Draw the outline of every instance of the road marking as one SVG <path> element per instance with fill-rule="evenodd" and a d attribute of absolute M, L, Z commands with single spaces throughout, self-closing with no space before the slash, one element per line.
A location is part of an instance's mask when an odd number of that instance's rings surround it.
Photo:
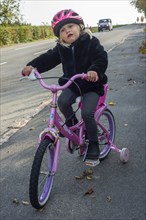
<path fill-rule="evenodd" d="M 39 45 L 45 44 L 47 42 L 42 42 L 44 43 L 40 43 L 33 45 L 29 45 L 20 47 L 15 49 L 17 51 L 18 50 L 27 49 L 25 48 L 35 47 Z"/>
<path fill-rule="evenodd" d="M 113 47 L 108 50 L 107 49 L 107 53 L 111 52 L 114 48 L 116 48 L 117 45 L 114 45 Z"/>
<path fill-rule="evenodd" d="M 26 46 L 14 49 L 17 51 L 18 50 L 26 49 L 27 48 L 34 47 L 34 45 L 29 45 L 31 46 Z"/>
<path fill-rule="evenodd" d="M 4 65 L 8 63 L 6 62 L 2 62 L 4 63 L 0 63 L 0 65 Z"/>
<path fill-rule="evenodd" d="M 110 52 L 118 46 L 122 44 L 123 42 L 124 44 L 124 41 L 128 38 L 124 38 L 119 42 L 117 43 L 112 47 L 108 50 L 107 51 L 108 54 Z"/>
<path fill-rule="evenodd" d="M 29 45 L 31 46 L 26 46 L 14 49 L 16 50 L 16 51 L 29 48 L 32 47 L 34 47 L 34 45 Z M 41 51 L 34 53 L 34 55 L 41 54 L 41 53 L 45 53 L 47 50 L 43 51 Z M 41 44 L 37 44 L 40 45 L 45 43 L 39 43 Z"/>
<path fill-rule="evenodd" d="M 36 53 L 33 54 L 36 55 L 38 54 L 47 52 L 47 50 L 43 50 L 45 51 L 40 51 Z"/>
<path fill-rule="evenodd" d="M 18 119 L 13 125 L 14 126 L 11 126 L 4 131 L 2 135 L 0 135 L 0 145 L 1 145 L 9 140 L 10 137 L 16 133 L 19 129 L 23 127 L 35 116 L 48 105 L 50 104 L 48 103 L 50 103 L 52 99 L 50 98 L 47 100 L 43 101 L 40 105 L 35 108 L 33 112 L 27 115 L 23 118 L 22 119 Z"/>

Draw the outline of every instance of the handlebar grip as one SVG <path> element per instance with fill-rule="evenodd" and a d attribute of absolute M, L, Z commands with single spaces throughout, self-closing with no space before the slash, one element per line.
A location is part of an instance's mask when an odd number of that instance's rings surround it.
<path fill-rule="evenodd" d="M 33 68 L 29 76 L 28 77 L 29 80 L 36 80 L 37 78 L 35 73 L 36 71 L 35 67 L 34 70 Z"/>
<path fill-rule="evenodd" d="M 33 68 L 31 72 L 28 76 L 23 74 L 23 71 L 21 72 L 22 76 L 20 79 L 20 80 L 27 79 L 33 81 L 37 79 L 37 77 L 35 73 L 36 71 L 35 67 L 34 70 Z"/>

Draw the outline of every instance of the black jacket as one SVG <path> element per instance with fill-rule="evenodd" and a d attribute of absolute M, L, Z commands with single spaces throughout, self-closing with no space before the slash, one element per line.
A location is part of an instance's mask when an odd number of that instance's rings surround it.
<path fill-rule="evenodd" d="M 66 47 L 57 42 L 56 46 L 54 48 L 49 50 L 45 53 L 36 58 L 27 64 L 37 68 L 40 73 L 47 71 L 53 68 L 59 64 L 62 63 L 63 73 L 63 77 L 70 78 L 74 75 L 78 73 L 87 73 L 87 71 L 92 70 L 97 72 L 99 77 L 99 81 L 97 82 L 90 82 L 85 80 L 79 79 L 76 80 L 77 84 L 79 85 L 82 92 L 85 93 L 89 91 L 94 91 L 98 93 L 99 95 L 103 95 L 104 94 L 103 90 L 103 86 L 107 81 L 107 77 L 105 74 L 106 68 L 107 70 L 108 60 L 107 53 L 102 46 L 97 38 L 93 36 L 91 40 L 89 34 L 82 34 L 70 47 Z M 67 81 L 61 77 L 59 80 L 59 84 L 62 85 Z M 69 87 L 74 91 L 78 91 L 77 87 L 73 84 Z"/>

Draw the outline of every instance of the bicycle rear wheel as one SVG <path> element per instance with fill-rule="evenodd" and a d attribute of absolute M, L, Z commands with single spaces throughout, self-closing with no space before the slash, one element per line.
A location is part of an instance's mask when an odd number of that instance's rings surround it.
<path fill-rule="evenodd" d="M 40 144 L 36 152 L 32 166 L 30 178 L 29 188 L 29 192 L 30 202 L 33 207 L 37 209 L 44 207 L 47 202 L 49 198 L 52 187 L 53 186 L 54 174 L 52 170 L 53 163 L 54 159 L 54 147 L 52 142 L 50 141 L 52 140 L 44 139 Z"/>
<path fill-rule="evenodd" d="M 97 121 L 98 138 L 99 142 L 100 152 L 100 158 L 98 159 L 102 160 L 106 158 L 110 152 L 111 148 L 110 149 L 111 143 L 115 142 L 114 141 L 116 132 L 116 128 L 115 121 L 114 117 L 112 113 L 109 109 L 105 109 L 107 110 L 104 110 Z"/>

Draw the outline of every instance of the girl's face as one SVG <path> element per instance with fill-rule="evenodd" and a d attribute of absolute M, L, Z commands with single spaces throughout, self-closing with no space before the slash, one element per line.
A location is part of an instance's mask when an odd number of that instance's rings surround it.
<path fill-rule="evenodd" d="M 71 44 L 79 38 L 81 30 L 80 26 L 74 23 L 70 23 L 65 25 L 60 29 L 60 39 L 65 43 Z"/>

